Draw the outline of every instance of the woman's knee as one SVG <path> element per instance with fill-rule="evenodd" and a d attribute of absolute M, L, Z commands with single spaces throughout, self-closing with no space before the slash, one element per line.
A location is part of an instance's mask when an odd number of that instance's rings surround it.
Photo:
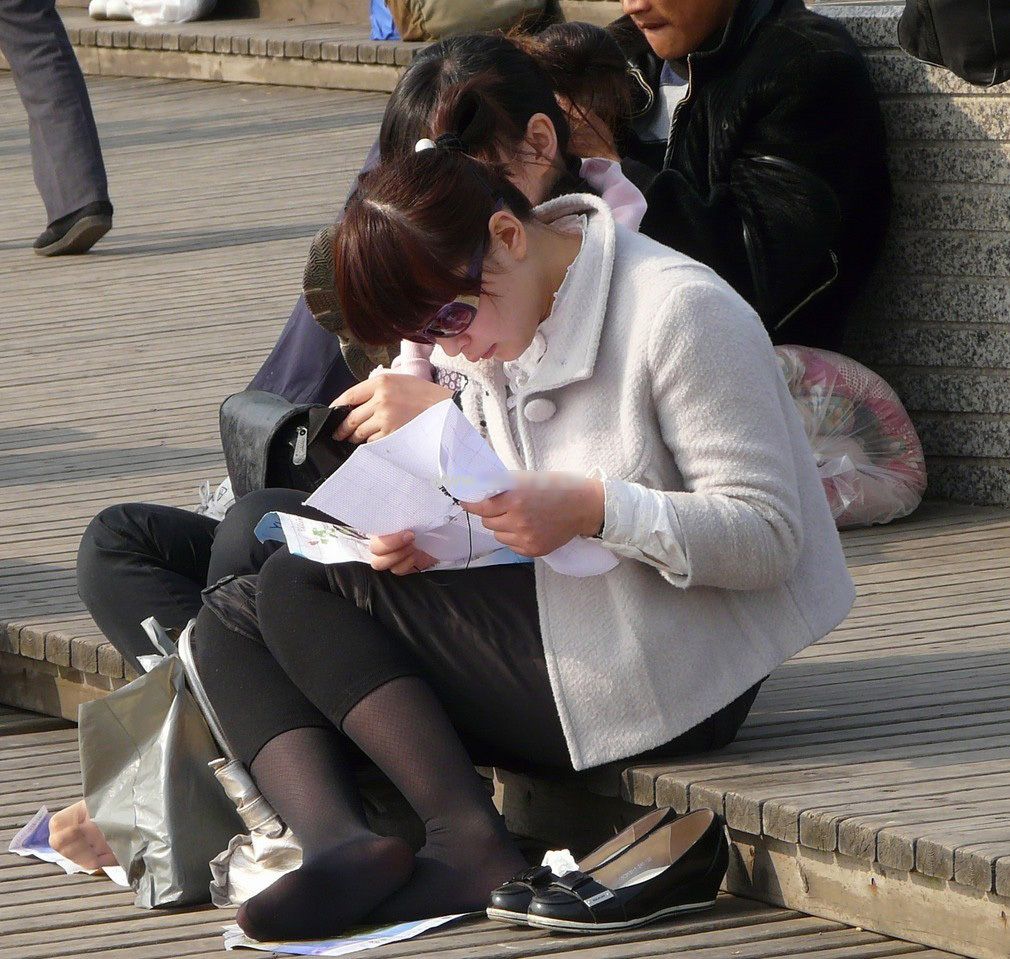
<path fill-rule="evenodd" d="M 325 566 L 291 554 L 285 546 L 271 555 L 262 567 L 257 582 L 256 605 L 258 619 L 264 642 L 276 655 L 282 654 L 287 644 L 294 643 L 308 630 L 318 629 L 320 621 L 332 613 L 329 588 Z"/>
<path fill-rule="evenodd" d="M 78 589 L 83 601 L 88 605 L 89 597 L 95 589 L 104 585 L 110 569 L 124 557 L 146 554 L 149 550 L 140 513 L 147 508 L 145 503 L 127 503 L 107 507 L 94 517 L 83 534 L 77 554 L 77 573 Z"/>
<path fill-rule="evenodd" d="M 275 548 L 276 544 L 262 544 L 255 534 L 255 529 L 265 514 L 273 511 L 294 512 L 298 511 L 304 499 L 304 493 L 293 490 L 266 489 L 252 492 L 241 498 L 231 508 L 216 530 L 211 553 L 211 572 L 209 577 L 212 582 L 226 575 L 255 573 Z"/>
<path fill-rule="evenodd" d="M 257 609 L 262 621 L 264 612 L 268 619 L 275 615 L 285 615 L 292 604 L 301 602 L 301 593 L 304 588 L 325 587 L 325 567 L 291 554 L 287 547 L 282 547 L 273 553 L 261 567 L 257 583 Z"/>

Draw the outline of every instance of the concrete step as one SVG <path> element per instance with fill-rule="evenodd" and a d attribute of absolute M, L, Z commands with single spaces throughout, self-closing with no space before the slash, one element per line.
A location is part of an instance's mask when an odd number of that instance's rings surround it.
<path fill-rule="evenodd" d="M 61 1 L 61 12 L 85 74 L 94 75 L 209 80 L 383 92 L 391 91 L 402 69 L 425 44 L 370 40 L 367 3 L 356 0 L 230 0 L 217 8 L 214 18 L 186 24 L 146 27 L 130 22 L 92 20 L 86 13 L 86 0 Z M 563 17 L 604 24 L 621 15 L 620 3 L 610 0 L 562 0 L 557 9 Z"/>
<path fill-rule="evenodd" d="M 421 44 L 371 41 L 367 6 L 366 0 L 223 0 L 212 19 L 185 24 L 144 27 L 131 22 L 91 20 L 86 14 L 86 0 L 60 0 L 61 11 L 85 74 L 94 75 L 207 80 L 388 92 Z M 872 0 L 867 4 L 818 3 L 825 13 L 842 18 L 867 44 L 885 46 L 892 44 L 882 23 L 894 24 L 892 6 Z M 618 0 L 553 0 L 552 11 L 567 19 L 606 24 L 622 14 Z M 876 8 L 890 12 L 891 20 L 876 15 Z M 0 56 L 0 68 L 7 66 Z"/>
<path fill-rule="evenodd" d="M 209 80 L 383 92 L 391 91 L 404 67 L 424 44 L 371 40 L 368 24 L 271 22 L 260 20 L 208 20 L 169 26 L 146 27 L 133 23 L 94 21 L 81 11 L 67 10 L 62 14 L 84 72 L 90 75 Z"/>
<path fill-rule="evenodd" d="M 363 24 L 369 21 L 370 0 L 218 0 L 214 13 L 214 19 L 246 18 L 280 22 L 312 23 L 317 22 L 350 23 Z M 58 10 L 88 8 L 90 0 L 57 0 Z"/>

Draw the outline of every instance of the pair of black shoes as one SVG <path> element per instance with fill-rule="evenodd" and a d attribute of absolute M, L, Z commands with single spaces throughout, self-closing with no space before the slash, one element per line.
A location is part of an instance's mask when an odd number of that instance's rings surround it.
<path fill-rule="evenodd" d="M 577 870 L 558 877 L 547 866 L 533 867 L 493 891 L 487 911 L 489 918 L 569 933 L 600 933 L 636 927 L 680 913 L 693 912 L 713 907 L 728 866 L 729 854 L 724 822 L 711 810 L 700 810 L 675 819 L 670 809 L 654 810 L 581 860 Z"/>
<path fill-rule="evenodd" d="M 110 201 L 105 200 L 91 203 L 71 213 L 52 222 L 33 244 L 34 251 L 37 255 L 50 256 L 85 253 L 112 228 L 113 207 Z"/>

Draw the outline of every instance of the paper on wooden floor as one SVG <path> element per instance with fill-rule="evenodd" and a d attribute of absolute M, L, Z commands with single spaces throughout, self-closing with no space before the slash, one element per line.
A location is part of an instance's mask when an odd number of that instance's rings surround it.
<path fill-rule="evenodd" d="M 339 956 L 370 949 L 413 938 L 423 933 L 467 914 L 456 914 L 402 923 L 386 927 L 363 929 L 349 933 L 343 937 L 324 941 L 280 943 L 276 942 L 260 942 L 247 938 L 237 925 L 227 926 L 224 932 L 225 947 L 229 950 L 244 948 L 276 953 L 311 956 Z"/>
<path fill-rule="evenodd" d="M 9 846 L 9 852 L 25 857 L 30 857 L 58 865 L 69 875 L 84 873 L 92 875 L 103 873 L 116 884 L 125 887 L 130 885 L 124 869 L 118 866 L 107 867 L 103 869 L 88 870 L 64 857 L 49 846 L 49 823 L 52 816 L 44 805 L 14 837 Z"/>

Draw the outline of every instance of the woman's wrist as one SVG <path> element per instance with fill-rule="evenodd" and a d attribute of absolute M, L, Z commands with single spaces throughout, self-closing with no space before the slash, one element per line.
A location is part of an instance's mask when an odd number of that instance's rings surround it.
<path fill-rule="evenodd" d="M 598 537 L 602 532 L 605 522 L 605 493 L 604 484 L 599 479 L 586 478 L 583 495 L 585 518 L 580 530 L 581 535 L 588 538 Z"/>

